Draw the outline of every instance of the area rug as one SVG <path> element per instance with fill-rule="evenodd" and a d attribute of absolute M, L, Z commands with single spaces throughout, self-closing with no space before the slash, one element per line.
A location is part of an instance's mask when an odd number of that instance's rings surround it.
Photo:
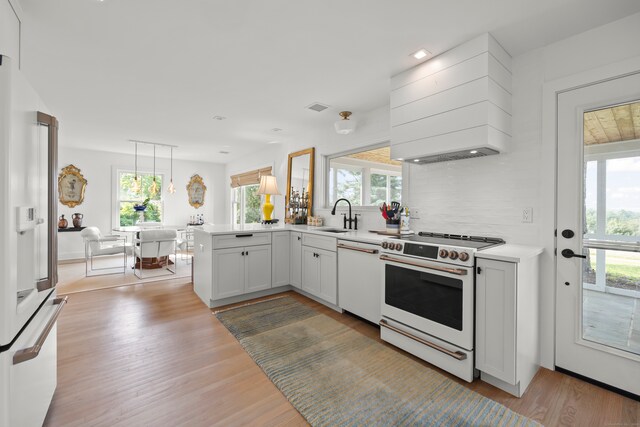
<path fill-rule="evenodd" d="M 216 316 L 237 339 L 243 347 L 306 420 L 313 426 L 412 426 L 417 425 L 440 426 L 534 426 L 539 424 L 510 410 L 502 405 L 462 386 L 431 369 L 392 349 L 289 297 L 284 297 L 216 312 Z"/>

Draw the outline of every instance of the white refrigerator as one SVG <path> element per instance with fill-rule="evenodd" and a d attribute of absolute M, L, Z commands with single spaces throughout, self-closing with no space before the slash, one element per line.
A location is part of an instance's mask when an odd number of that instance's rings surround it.
<path fill-rule="evenodd" d="M 0 55 L 0 427 L 11 426 L 29 427 L 42 425 L 56 387 L 57 353 L 57 319 L 67 299 L 56 297 L 55 287 L 57 279 L 56 262 L 56 194 L 53 180 L 57 169 L 57 121 L 51 116 L 38 112 L 39 101 L 12 59 L 5 55 Z"/>

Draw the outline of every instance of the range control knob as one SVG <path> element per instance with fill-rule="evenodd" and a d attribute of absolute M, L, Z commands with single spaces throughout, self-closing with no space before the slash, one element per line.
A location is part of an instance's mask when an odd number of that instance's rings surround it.
<path fill-rule="evenodd" d="M 384 241 L 383 241 L 381 246 L 382 246 L 383 249 L 387 249 L 388 245 L 388 242 Z"/>
<path fill-rule="evenodd" d="M 440 249 L 439 253 L 439 257 L 442 258 L 447 258 L 449 256 L 449 252 L 445 249 Z"/>
<path fill-rule="evenodd" d="M 464 262 L 468 260 L 469 260 L 469 254 L 465 252 L 461 252 L 459 255 L 459 259 Z"/>
<path fill-rule="evenodd" d="M 403 245 L 401 243 L 397 243 L 395 244 L 395 248 L 397 251 L 401 251 L 403 249 Z"/>
<path fill-rule="evenodd" d="M 458 252 L 452 250 L 452 251 L 449 252 L 449 258 L 453 260 L 455 260 L 457 259 L 459 255 Z"/>

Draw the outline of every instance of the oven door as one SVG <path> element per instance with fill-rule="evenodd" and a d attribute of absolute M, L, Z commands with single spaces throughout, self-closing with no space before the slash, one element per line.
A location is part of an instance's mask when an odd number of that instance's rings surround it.
<path fill-rule="evenodd" d="M 473 350 L 474 282 L 473 268 L 456 266 L 404 257 L 382 255 L 385 275 L 382 306 L 382 315 L 398 322 L 467 350 Z"/>

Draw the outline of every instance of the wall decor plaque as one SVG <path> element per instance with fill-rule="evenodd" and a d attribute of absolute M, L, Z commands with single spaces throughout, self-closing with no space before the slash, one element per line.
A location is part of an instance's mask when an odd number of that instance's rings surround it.
<path fill-rule="evenodd" d="M 189 204 L 197 209 L 203 206 L 205 200 L 205 196 L 207 188 L 204 183 L 202 178 L 198 174 L 194 174 L 191 178 L 187 186 L 187 191 L 189 200 Z"/>
<path fill-rule="evenodd" d="M 84 197 L 87 181 L 80 172 L 80 170 L 72 164 L 62 169 L 58 178 L 58 190 L 60 203 L 72 208 L 82 204 Z"/>

